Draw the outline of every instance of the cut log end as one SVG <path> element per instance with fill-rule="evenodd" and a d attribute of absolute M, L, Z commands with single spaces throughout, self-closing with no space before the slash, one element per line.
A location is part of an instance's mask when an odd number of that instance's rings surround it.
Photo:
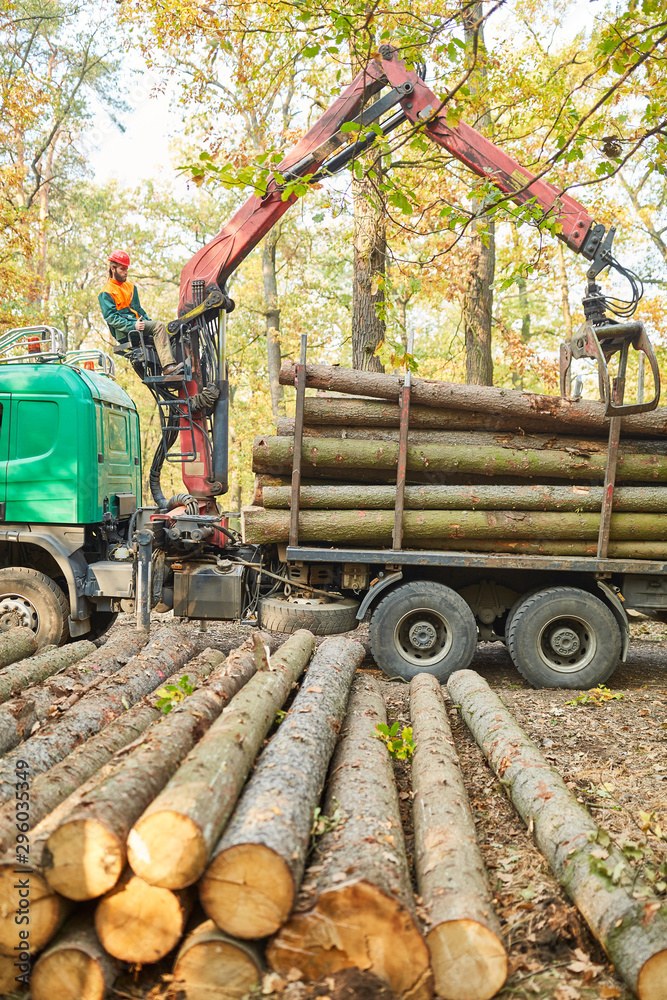
<path fill-rule="evenodd" d="M 88 955 L 78 949 L 68 949 L 55 952 L 38 961 L 31 976 L 31 1000 L 103 1000 L 106 990 L 104 976 L 98 964 Z"/>
<path fill-rule="evenodd" d="M 258 957 L 250 950 L 228 938 L 215 927 L 213 921 L 208 921 L 197 928 L 185 941 L 174 964 L 172 990 L 175 995 L 190 1000 L 240 1000 L 258 984 L 262 970 Z"/>
<path fill-rule="evenodd" d="M 639 974 L 637 986 L 637 994 L 640 1000 L 664 1000 L 667 980 L 667 948 L 654 955 L 644 963 Z"/>
<path fill-rule="evenodd" d="M 452 920 L 440 924 L 431 930 L 425 939 L 430 952 L 436 992 L 445 1000 L 489 1000 L 500 990 L 507 976 L 507 956 L 502 944 L 494 933 L 479 923 L 469 920 Z"/>
<path fill-rule="evenodd" d="M 351 966 L 370 971 L 386 982 L 402 998 L 413 1000 L 428 1000 L 432 995 L 432 978 L 427 947 L 412 917 L 398 899 L 389 897 L 369 883 L 359 881 L 322 893 L 312 910 L 295 914 L 272 941 L 267 950 L 269 965 L 279 973 L 285 973 L 297 966 L 304 978 L 313 980 Z"/>
<path fill-rule="evenodd" d="M 126 873 L 120 884 L 101 900 L 95 913 L 95 926 L 101 944 L 108 953 L 124 962 L 144 964 L 157 962 L 171 951 L 181 938 L 190 908 L 191 899 L 187 895 L 152 886 L 130 873 Z"/>
<path fill-rule="evenodd" d="M 262 938 L 276 932 L 288 917 L 294 901 L 295 888 L 292 875 L 284 859 L 264 845 L 251 843 L 233 846 L 223 851 L 211 862 L 200 887 L 200 898 L 206 912 L 223 931 L 241 938 Z M 266 891 L 266 887 L 270 887 L 270 897 Z"/>
<path fill-rule="evenodd" d="M 41 950 L 48 941 L 54 936 L 70 908 L 70 904 L 51 889 L 45 879 L 35 871 L 30 876 L 30 950 L 34 953 Z M 0 871 L 0 954 L 11 956 L 15 955 L 14 949 L 17 942 L 17 928 L 15 917 L 18 901 L 18 895 L 15 886 L 18 878 L 25 877 L 15 872 L 16 865 L 5 865 Z"/>
<path fill-rule="evenodd" d="M 128 862 L 133 871 L 151 885 L 168 889 L 178 889 L 193 884 L 201 874 L 208 857 L 208 850 L 200 829 L 190 817 L 166 810 L 149 814 L 138 821 L 130 832 L 127 843 Z"/>
<path fill-rule="evenodd" d="M 125 866 L 125 845 L 98 821 L 91 819 L 78 819 L 65 823 L 57 828 L 49 838 L 44 852 L 45 874 L 51 888 L 67 898 L 79 901 L 92 899 L 103 895 L 113 887 L 120 877 Z"/>

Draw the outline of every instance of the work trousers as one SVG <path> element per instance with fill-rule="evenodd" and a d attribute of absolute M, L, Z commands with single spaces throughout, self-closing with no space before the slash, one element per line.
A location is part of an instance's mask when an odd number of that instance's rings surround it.
<path fill-rule="evenodd" d="M 145 320 L 144 334 L 152 334 L 155 346 L 162 368 L 164 368 L 175 363 L 175 359 L 173 354 L 168 332 L 164 323 L 160 321 L 155 321 Z"/>

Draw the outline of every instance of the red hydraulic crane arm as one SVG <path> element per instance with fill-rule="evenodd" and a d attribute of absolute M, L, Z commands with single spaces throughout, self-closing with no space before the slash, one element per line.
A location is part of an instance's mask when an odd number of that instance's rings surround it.
<path fill-rule="evenodd" d="M 573 250 L 592 260 L 600 250 L 605 228 L 595 224 L 583 205 L 545 181 L 538 178 L 466 123 L 451 128 L 438 113 L 441 103 L 416 72 L 408 70 L 388 46 L 382 46 L 382 59 L 371 61 L 277 167 L 277 172 L 291 176 L 312 175 L 349 136 L 339 133 L 341 125 L 358 117 L 365 103 L 387 85 L 394 88 L 387 98 L 380 98 L 372 107 L 379 110 L 384 100 L 387 108 L 399 104 L 405 117 L 415 124 L 423 124 L 429 137 L 518 203 L 534 202 L 546 216 L 558 219 L 558 236 Z M 297 198 L 295 194 L 283 201 L 280 184 L 271 176 L 264 197 L 252 196 L 213 239 L 198 251 L 181 272 L 179 315 L 186 313 L 193 305 L 192 280 L 203 279 L 206 286 L 216 285 L 222 289 L 227 279 Z"/>

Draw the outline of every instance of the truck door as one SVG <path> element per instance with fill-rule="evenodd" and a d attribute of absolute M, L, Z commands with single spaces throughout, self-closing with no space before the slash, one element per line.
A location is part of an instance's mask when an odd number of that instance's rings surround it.
<path fill-rule="evenodd" d="M 0 393 L 0 522 L 5 521 L 7 464 L 8 459 L 9 437 L 10 405 L 10 395 L 5 393 Z"/>

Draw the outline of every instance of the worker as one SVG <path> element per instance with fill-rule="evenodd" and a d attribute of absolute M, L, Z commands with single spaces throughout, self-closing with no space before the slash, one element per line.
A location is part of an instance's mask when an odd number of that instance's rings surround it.
<path fill-rule="evenodd" d="M 140 303 L 137 286 L 127 280 L 130 258 L 126 251 L 116 249 L 109 257 L 109 279 L 99 296 L 101 311 L 113 337 L 121 344 L 127 343 L 132 331 L 143 332 L 152 335 L 161 366 L 163 375 L 175 375 L 183 372 L 183 364 L 175 361 L 165 323 L 150 320 Z"/>

